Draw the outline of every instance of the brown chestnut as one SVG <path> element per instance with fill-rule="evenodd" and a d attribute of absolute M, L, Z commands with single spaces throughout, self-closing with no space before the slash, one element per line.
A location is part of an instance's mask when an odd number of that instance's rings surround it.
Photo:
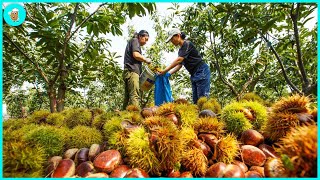
<path fill-rule="evenodd" d="M 205 177 L 223 177 L 224 171 L 227 165 L 226 164 L 222 162 L 217 162 L 219 163 L 216 163 L 209 167 L 207 170 Z"/>
<path fill-rule="evenodd" d="M 198 135 L 198 139 L 200 139 L 206 143 L 211 149 L 213 151 L 215 147 L 216 143 L 217 145 L 218 140 L 216 136 L 212 134 L 204 133 L 202 133 Z"/>
<path fill-rule="evenodd" d="M 99 154 L 95 159 L 93 163 L 94 167 L 99 170 L 103 172 L 105 172 L 109 173 L 113 171 L 116 167 L 122 164 L 122 158 L 120 152 L 116 150 L 108 150 Z"/>
<path fill-rule="evenodd" d="M 245 174 L 239 166 L 232 164 L 228 164 L 225 169 L 224 172 L 223 178 L 224 177 L 236 177 L 240 178 L 245 177 Z"/>
<path fill-rule="evenodd" d="M 85 177 L 88 178 L 108 178 L 109 177 L 108 174 L 101 172 L 97 173 L 90 174 L 87 176 Z"/>
<path fill-rule="evenodd" d="M 186 172 L 182 172 L 180 176 L 182 178 L 193 178 L 193 176 L 191 172 L 189 171 L 184 171 Z"/>
<path fill-rule="evenodd" d="M 82 148 L 76 153 L 75 160 L 76 165 L 82 164 L 80 163 L 85 162 L 89 160 L 89 155 L 88 157 L 89 153 L 89 149 L 87 148 Z"/>
<path fill-rule="evenodd" d="M 169 113 L 171 114 L 167 114 L 166 117 L 167 118 L 172 121 L 175 125 L 178 125 L 179 123 L 177 116 L 173 113 Z"/>
<path fill-rule="evenodd" d="M 86 161 L 88 162 L 83 162 L 76 167 L 75 174 L 81 177 L 85 177 L 88 176 L 88 175 L 93 173 L 94 169 L 94 167 L 91 161 Z"/>
<path fill-rule="evenodd" d="M 277 158 L 279 157 L 277 153 L 275 152 L 274 148 L 266 144 L 261 144 L 257 147 L 266 155 L 267 159 L 269 157 L 273 158 Z"/>
<path fill-rule="evenodd" d="M 126 165 L 120 165 L 114 169 L 110 175 L 110 177 L 115 178 L 123 178 L 127 173 L 130 169 L 130 167 Z"/>
<path fill-rule="evenodd" d="M 61 160 L 56 168 L 52 174 L 51 177 L 56 178 L 69 177 L 73 177 L 71 176 L 75 175 L 75 164 L 73 160 L 69 159 L 64 159 L 62 160 Z"/>
<path fill-rule="evenodd" d="M 264 166 L 264 171 L 265 177 L 287 177 L 285 173 L 285 170 L 282 161 L 278 158 L 268 158 Z"/>
<path fill-rule="evenodd" d="M 250 110 L 246 108 L 243 108 L 240 110 L 248 120 L 253 121 L 255 118 L 251 111 Z"/>
<path fill-rule="evenodd" d="M 132 168 L 134 169 L 130 169 L 124 177 L 127 178 L 145 178 L 149 177 L 148 173 L 143 170 L 139 168 Z"/>
<path fill-rule="evenodd" d="M 153 112 L 151 108 L 143 108 L 141 111 L 141 115 L 143 118 L 147 118 L 148 117 L 153 116 Z"/>
<path fill-rule="evenodd" d="M 204 155 L 208 158 L 210 155 L 211 157 L 212 152 L 210 147 L 204 142 L 203 141 L 198 139 L 199 140 L 195 141 L 195 146 L 200 149 L 201 149 Z"/>
<path fill-rule="evenodd" d="M 240 167 L 244 173 L 248 171 L 248 168 L 246 164 L 240 161 L 236 160 L 235 160 L 231 163 Z"/>
<path fill-rule="evenodd" d="M 246 145 L 258 146 L 259 144 L 263 143 L 264 139 L 264 138 L 258 131 L 251 129 L 247 130 L 243 132 L 242 131 L 241 137 L 240 139 L 243 144 Z"/>
<path fill-rule="evenodd" d="M 77 148 L 71 148 L 73 149 L 69 149 L 66 151 L 65 152 L 63 156 L 63 159 L 70 159 L 74 160 L 75 158 L 75 156 L 79 149 Z"/>
<path fill-rule="evenodd" d="M 241 155 L 243 159 L 245 164 L 251 166 L 263 166 L 266 160 L 266 157 L 264 153 L 258 148 L 254 146 L 250 145 L 244 145 L 242 146 L 241 147 Z"/>
<path fill-rule="evenodd" d="M 262 177 L 265 177 L 264 171 L 264 167 L 256 166 L 251 166 L 249 170 L 251 171 L 255 171 L 259 173 Z"/>
<path fill-rule="evenodd" d="M 55 156 L 51 157 L 48 161 L 48 165 L 49 164 L 46 169 L 45 171 L 48 176 L 51 175 L 58 165 L 59 163 L 62 159 L 62 157 L 60 156 Z"/>
<path fill-rule="evenodd" d="M 209 109 L 204 109 L 206 110 L 202 110 L 199 114 L 199 118 L 211 117 L 214 118 L 218 116 L 213 112 L 213 111 Z"/>
<path fill-rule="evenodd" d="M 261 174 L 255 171 L 249 171 L 245 173 L 245 177 L 248 178 L 262 177 Z"/>
<path fill-rule="evenodd" d="M 89 150 L 88 157 L 89 157 L 89 161 L 93 161 L 97 155 L 101 153 L 102 149 L 102 146 L 98 144 L 92 144 Z"/>
<path fill-rule="evenodd" d="M 180 175 L 180 171 L 177 171 L 173 170 L 168 174 L 168 178 L 169 177 L 175 178 L 180 177 L 181 173 Z"/>

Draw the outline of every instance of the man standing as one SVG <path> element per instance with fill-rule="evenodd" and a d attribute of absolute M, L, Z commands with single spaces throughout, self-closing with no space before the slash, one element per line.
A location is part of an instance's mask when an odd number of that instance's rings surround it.
<path fill-rule="evenodd" d="M 141 47 L 141 46 L 145 45 L 148 40 L 149 36 L 149 33 L 145 30 L 141 30 L 140 32 L 135 34 L 133 38 L 127 44 L 124 56 L 124 66 L 123 79 L 125 83 L 125 95 L 124 99 L 123 108 L 124 110 L 129 105 L 134 105 L 138 107 L 140 107 L 139 100 L 140 91 L 139 82 L 139 77 L 142 71 L 142 62 L 149 64 L 151 63 L 151 60 L 142 56 Z"/>

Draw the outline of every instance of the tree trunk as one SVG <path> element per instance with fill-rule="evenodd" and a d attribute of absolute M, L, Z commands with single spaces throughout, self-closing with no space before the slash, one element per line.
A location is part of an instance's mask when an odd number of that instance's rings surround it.
<path fill-rule="evenodd" d="M 53 87 L 53 85 L 49 85 L 48 89 L 47 93 L 48 91 L 48 95 L 50 102 L 50 109 L 51 113 L 55 112 L 56 110 L 56 95 L 55 91 Z"/>
<path fill-rule="evenodd" d="M 66 86 L 63 81 L 59 86 L 58 90 L 58 94 L 57 107 L 57 111 L 60 112 L 64 110 L 64 103 L 66 90 Z"/>
<path fill-rule="evenodd" d="M 292 5 L 292 7 L 290 15 L 293 23 L 294 31 L 294 35 L 296 44 L 297 52 L 297 61 L 298 67 L 300 71 L 302 78 L 302 89 L 307 89 L 308 86 L 309 88 L 310 83 L 307 77 L 306 70 L 305 72 L 304 64 L 302 58 L 302 53 L 301 49 L 299 31 L 298 26 L 298 22 L 300 5 L 298 2 L 295 14 L 294 11 L 293 13 L 295 4 Z"/>
<path fill-rule="evenodd" d="M 58 88 L 58 96 L 57 107 L 57 111 L 60 112 L 64 110 L 64 103 L 66 91 L 65 79 L 67 76 L 67 72 L 66 68 L 64 64 L 62 64 L 61 67 L 60 80 L 60 84 Z"/>

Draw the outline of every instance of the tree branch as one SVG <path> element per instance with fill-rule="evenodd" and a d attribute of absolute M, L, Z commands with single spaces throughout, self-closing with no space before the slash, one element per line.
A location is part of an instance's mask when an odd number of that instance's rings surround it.
<path fill-rule="evenodd" d="M 77 58 L 72 62 L 77 62 L 80 57 L 81 56 L 86 52 L 93 39 L 94 35 L 93 34 L 87 43 L 84 49 L 81 53 L 77 55 Z"/>
<path fill-rule="evenodd" d="M 223 83 L 227 85 L 236 96 L 238 95 L 238 94 L 233 85 L 225 79 L 222 77 L 221 70 L 218 62 L 216 59 L 215 64 L 215 65 L 218 71 L 219 76 Z"/>
<path fill-rule="evenodd" d="M 36 69 L 44 80 L 45 80 L 46 83 L 49 84 L 49 81 L 47 77 L 43 71 L 39 66 L 37 62 L 34 61 L 25 53 L 23 51 L 19 46 L 12 41 L 6 33 L 3 33 L 4 37 L 16 48 L 19 52 L 23 54 L 23 56 L 25 56 L 27 60 L 31 62 L 35 67 Z"/>
<path fill-rule="evenodd" d="M 100 4 L 98 8 L 85 19 L 80 23 L 76 29 L 75 29 L 67 40 L 67 42 L 71 39 L 76 32 L 80 29 L 82 25 L 90 19 L 100 8 L 109 3 L 102 3 L 104 4 Z"/>
<path fill-rule="evenodd" d="M 68 40 L 69 39 L 72 27 L 75 21 L 77 10 L 79 6 L 79 3 L 77 3 L 73 14 L 72 14 L 69 28 L 67 32 L 66 31 L 66 36 L 63 44 L 63 48 L 61 54 L 61 56 L 59 60 L 59 68 L 53 80 L 53 82 L 57 82 L 55 81 L 57 80 L 60 75 L 61 77 L 61 73 L 63 73 L 62 77 L 63 76 L 65 76 L 66 72 L 63 72 L 67 70 L 64 68 L 64 64 L 65 54 L 67 48 Z"/>
<path fill-rule="evenodd" d="M 302 94 L 302 93 L 289 79 L 284 68 L 284 66 L 280 57 L 272 45 L 270 45 L 270 47 L 271 51 L 275 54 L 276 58 L 277 59 L 279 63 L 284 77 L 286 81 L 290 86 L 294 90 L 300 94 Z M 261 37 L 266 41 L 266 42 L 271 44 L 265 36 L 260 32 Z"/>
<path fill-rule="evenodd" d="M 301 49 L 299 35 L 298 24 L 297 20 L 298 21 L 300 5 L 300 3 L 297 4 L 296 13 L 293 13 L 295 4 L 292 5 L 290 16 L 292 20 L 294 28 L 294 34 L 296 45 L 297 51 L 297 55 L 298 65 L 301 75 L 302 75 L 303 85 L 304 88 L 309 86 L 309 81 L 307 77 L 306 73 L 302 59 L 302 54 Z"/>
<path fill-rule="evenodd" d="M 253 69 L 249 79 L 248 80 L 243 86 L 238 96 L 237 97 L 238 101 L 239 99 L 238 98 L 242 96 L 242 95 L 250 84 L 252 83 L 253 78 L 254 74 L 254 70 Z"/>
<path fill-rule="evenodd" d="M 64 54 L 66 50 L 67 45 L 71 36 L 70 33 L 71 35 L 71 30 L 73 25 L 75 21 L 76 15 L 79 5 L 79 3 L 77 3 L 73 14 L 72 14 L 69 28 L 66 34 L 65 41 L 64 40 L 64 45 L 62 54 L 64 57 Z"/>
<path fill-rule="evenodd" d="M 262 77 L 265 73 L 267 69 L 268 65 L 266 64 L 263 71 L 262 71 L 258 77 L 254 79 L 251 85 L 250 91 L 253 91 L 255 86 L 257 83 Z"/>
<path fill-rule="evenodd" d="M 216 58 L 215 63 L 215 65 L 218 71 L 219 76 L 223 83 L 227 85 L 235 95 L 236 97 L 238 94 L 233 85 L 225 79 L 223 78 L 220 67 L 218 61 L 218 57 L 215 43 L 215 39 L 213 36 L 213 42 L 211 38 L 210 39 L 211 45 L 213 45 L 215 58 Z"/>

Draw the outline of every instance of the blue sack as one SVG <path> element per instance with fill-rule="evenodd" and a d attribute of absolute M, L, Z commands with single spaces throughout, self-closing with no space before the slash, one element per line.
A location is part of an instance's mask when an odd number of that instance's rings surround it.
<path fill-rule="evenodd" d="M 159 106 L 164 103 L 171 102 L 173 101 L 172 93 L 169 81 L 169 76 L 170 78 L 171 74 L 167 72 L 165 75 L 156 75 L 155 80 L 155 89 L 154 93 L 155 105 L 158 106 Z"/>

